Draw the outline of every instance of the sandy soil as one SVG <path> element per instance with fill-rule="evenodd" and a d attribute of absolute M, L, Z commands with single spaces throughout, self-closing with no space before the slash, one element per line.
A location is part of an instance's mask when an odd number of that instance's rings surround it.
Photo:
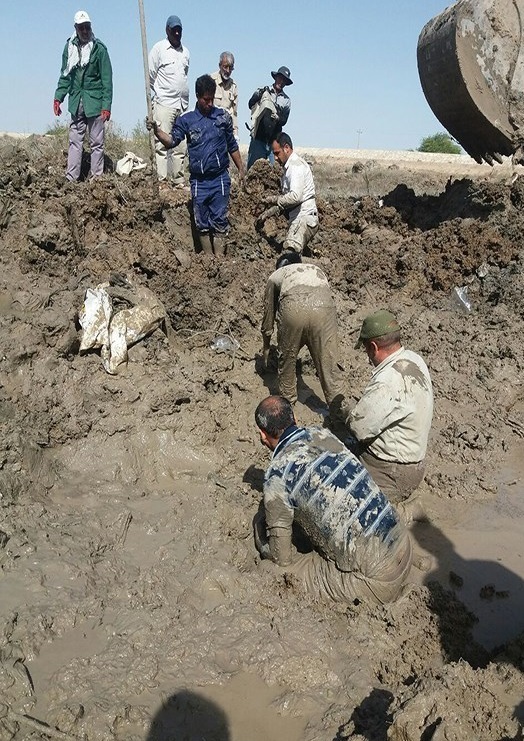
<path fill-rule="evenodd" d="M 509 164 L 495 169 L 460 161 L 384 161 L 376 153 L 337 158 L 310 151 L 320 197 L 321 229 L 313 244 L 314 257 L 330 277 L 338 308 L 348 397 L 358 398 L 370 373 L 364 357 L 352 348 L 364 314 L 387 306 L 399 315 L 406 345 L 425 356 L 434 380 L 436 406 L 426 479 L 420 490 L 431 520 L 412 529 L 417 548 L 430 557 L 428 571 L 413 570 L 413 588 L 398 604 L 376 609 L 315 604 L 284 572 L 277 576 L 261 568 L 250 533 L 268 457 L 256 434 L 252 410 L 275 385 L 275 376 L 256 373 L 262 294 L 286 225 L 275 218 L 260 232 L 254 226 L 264 191 L 276 187 L 277 177 L 265 162 L 255 165 L 245 193 L 233 188 L 228 258 L 214 263 L 193 252 L 187 194 L 173 191 L 154 201 L 152 184 L 143 173 L 66 186 L 63 179 L 64 151 L 54 138 L 32 137 L 23 141 L 0 139 L 1 330 L 0 384 L 0 739 L 20 741 L 55 738 L 89 741 L 163 741 L 184 739 L 213 741 L 457 740 L 521 739 L 524 720 L 524 563 L 522 554 L 524 402 L 522 392 L 524 302 L 522 260 L 524 182 Z M 79 354 L 78 314 L 85 291 L 118 272 L 154 291 L 166 307 L 174 331 L 169 340 L 160 329 L 131 350 L 128 366 L 114 377 L 104 372 L 98 353 Z M 320 423 L 325 412 L 311 360 L 303 354 L 297 415 L 303 424 Z M 241 345 L 233 357 L 209 347 L 217 335 L 232 335 Z M 454 287 L 466 287 L 471 312 L 454 297 Z"/>

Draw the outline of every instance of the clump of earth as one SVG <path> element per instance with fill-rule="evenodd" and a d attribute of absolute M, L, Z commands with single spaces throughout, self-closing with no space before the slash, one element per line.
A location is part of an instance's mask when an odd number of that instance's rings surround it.
<path fill-rule="evenodd" d="M 244 190 L 233 184 L 227 258 L 217 261 L 195 252 L 187 192 L 155 189 L 146 171 L 67 185 L 63 179 L 64 153 L 52 138 L 34 137 L 24 141 L 0 140 L 1 328 L 0 382 L 0 739 L 15 741 L 60 738 L 87 741 L 165 741 L 169 739 L 325 741 L 340 739 L 412 741 L 521 739 L 524 720 L 524 624 L 517 603 L 523 572 L 485 557 L 487 531 L 508 538 L 496 517 L 517 518 L 522 483 L 524 287 L 522 261 L 524 182 L 520 173 L 481 168 L 464 176 L 450 165 L 436 171 L 363 162 L 357 167 L 314 159 L 321 227 L 311 246 L 311 257 L 328 275 L 338 309 L 341 363 L 349 399 L 358 399 L 371 372 L 364 355 L 353 348 L 363 316 L 384 306 L 398 314 L 405 344 L 425 357 L 434 381 L 435 413 L 425 480 L 420 490 L 429 521 L 413 526 L 412 536 L 427 565 L 413 570 L 412 588 L 397 603 L 379 608 L 325 604 L 312 600 L 289 575 L 263 569 L 253 543 L 251 521 L 259 506 L 268 453 L 259 443 L 252 414 L 259 400 L 277 389 L 275 373 L 259 374 L 260 326 L 264 288 L 287 228 L 282 218 L 255 227 L 265 193 L 278 189 L 278 174 L 266 161 L 255 164 Z M 171 331 L 158 329 L 130 349 L 128 363 L 114 376 L 105 372 L 98 352 L 79 353 L 81 332 L 77 318 L 87 290 L 118 275 L 151 290 L 165 306 Z M 299 423 L 322 424 L 326 411 L 313 365 L 306 352 L 299 358 Z M 448 562 L 455 550 L 448 530 L 458 518 L 468 523 L 476 559 Z M 477 596 L 486 609 L 480 617 L 462 598 L 472 578 L 482 581 Z M 514 632 L 499 631 L 493 616 L 508 614 L 515 623 Z M 229 338 L 225 352 L 217 352 L 217 337 Z M 478 511 L 495 513 L 489 522 L 479 522 Z"/>

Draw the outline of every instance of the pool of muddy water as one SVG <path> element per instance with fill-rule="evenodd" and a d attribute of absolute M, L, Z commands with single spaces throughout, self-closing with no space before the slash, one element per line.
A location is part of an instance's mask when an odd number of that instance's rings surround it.
<path fill-rule="evenodd" d="M 204 739 L 218 739 L 222 741 L 265 741 L 269 738 L 275 740 L 298 741 L 302 738 L 308 709 L 304 707 L 304 715 L 300 717 L 283 716 L 279 696 L 285 690 L 277 685 L 270 687 L 256 675 L 240 672 L 223 685 L 213 685 L 175 688 L 171 685 L 154 692 L 145 692 L 138 696 L 127 698 L 130 704 L 149 708 L 153 720 L 145 741 L 167 741 L 174 738 L 182 738 L 188 741 L 200 741 Z M 103 631 L 95 624 L 86 623 L 77 627 L 61 639 L 44 648 L 37 659 L 29 664 L 37 697 L 45 694 L 45 686 L 54 672 L 75 658 L 86 658 L 104 649 L 107 639 Z M 46 714 L 47 706 L 37 704 L 32 713 L 37 717 Z M 127 731 L 142 737 L 141 729 L 128 722 Z"/>
<path fill-rule="evenodd" d="M 153 574 L 166 559 L 186 564 L 192 545 L 177 528 L 180 518 L 190 523 L 192 510 L 203 513 L 210 494 L 209 472 L 218 467 L 212 451 L 203 457 L 174 439 L 170 432 L 142 432 L 139 436 L 115 435 L 108 451 L 95 441 L 78 441 L 61 449 L 63 475 L 49 496 L 64 514 L 101 517 L 101 527 L 114 534 L 114 544 L 130 573 L 142 569 Z M 430 521 L 416 524 L 412 530 L 417 550 L 430 556 L 431 566 L 426 573 L 413 568 L 413 580 L 422 585 L 437 580 L 467 606 L 478 618 L 473 630 L 474 638 L 489 650 L 516 636 L 524 628 L 524 547 L 522 539 L 522 518 L 524 514 L 524 462 L 512 459 L 500 473 L 498 495 L 494 500 L 478 503 L 433 498 L 426 502 Z M 222 741 L 281 739 L 296 741 L 304 737 L 304 728 L 315 710 L 303 699 L 288 710 L 289 690 L 275 683 L 270 686 L 259 676 L 242 670 L 230 672 L 222 683 L 197 678 L 206 675 L 204 654 L 202 670 L 184 677 L 174 669 L 159 677 L 157 682 L 124 699 L 129 706 L 147 708 L 153 721 L 146 737 L 142 727 L 129 718 L 126 727 L 131 737 L 152 741 L 166 741 L 174 728 L 187 739 L 218 738 Z M 122 620 L 117 613 L 125 606 L 107 604 L 101 616 L 77 622 L 26 661 L 34 685 L 37 702 L 31 713 L 36 717 L 48 717 L 51 709 L 49 690 L 68 665 L 87 666 L 106 654 Z M 224 594 L 213 587 L 213 575 L 203 578 L 198 598 L 204 611 L 220 607 Z M 58 589 L 67 578 L 62 564 L 49 561 L 46 568 L 46 585 L 55 580 Z M 28 595 L 18 595 L 14 574 L 7 577 L 7 592 L 14 601 L 27 601 Z M 304 425 L 319 413 L 310 399 L 308 407 L 301 410 Z M 144 613 L 129 611 L 125 620 L 141 622 Z M 37 579 L 28 588 L 36 591 L 32 599 L 44 597 Z M 315 379 L 308 378 L 302 396 L 317 386 Z M 199 575 L 197 571 L 186 576 L 186 587 Z M 132 587 L 133 578 L 121 585 L 124 592 Z M 75 578 L 69 576 L 70 589 L 74 591 Z M 228 556 L 217 551 L 218 559 Z M 76 577 L 80 589 L 83 582 Z"/>
<path fill-rule="evenodd" d="M 516 637 L 524 629 L 524 546 L 523 533 L 524 511 L 524 461 L 513 460 L 501 473 L 498 495 L 493 501 L 478 503 L 439 503 L 431 513 L 436 515 L 437 527 L 432 521 L 415 525 L 413 529 L 414 538 L 423 552 L 431 556 L 432 567 L 425 575 L 413 570 L 419 583 L 427 583 L 433 579 L 438 580 L 443 586 L 452 590 L 477 618 L 472 637 L 489 650 Z"/>

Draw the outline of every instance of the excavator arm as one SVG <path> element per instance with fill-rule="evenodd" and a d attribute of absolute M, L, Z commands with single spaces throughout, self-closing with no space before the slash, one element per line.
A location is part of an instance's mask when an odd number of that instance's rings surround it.
<path fill-rule="evenodd" d="M 516 162 L 524 162 L 524 55 L 522 29 L 524 18 L 524 0 L 459 0 L 426 24 L 420 33 L 417 51 L 418 70 L 423 92 L 434 114 L 446 129 L 477 162 L 500 162 L 502 156 L 513 155 Z"/>

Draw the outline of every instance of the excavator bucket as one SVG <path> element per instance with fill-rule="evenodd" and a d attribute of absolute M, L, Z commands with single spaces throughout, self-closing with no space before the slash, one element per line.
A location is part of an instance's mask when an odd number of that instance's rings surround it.
<path fill-rule="evenodd" d="M 459 0 L 426 24 L 419 37 L 417 55 L 419 75 L 424 94 L 434 114 L 451 135 L 477 163 L 501 161 L 501 156 L 515 155 L 514 161 L 523 162 L 524 122 L 524 56 L 522 32 L 524 21 L 524 0 Z"/>

